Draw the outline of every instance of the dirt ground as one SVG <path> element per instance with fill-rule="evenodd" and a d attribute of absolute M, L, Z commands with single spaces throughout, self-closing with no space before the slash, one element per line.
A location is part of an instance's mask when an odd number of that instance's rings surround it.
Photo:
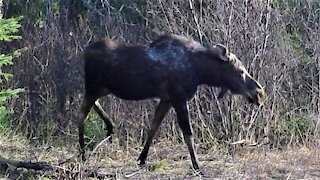
<path fill-rule="evenodd" d="M 0 135 L 0 155 L 8 159 L 29 162 L 48 162 L 54 170 L 42 171 L 27 170 L 22 168 L 16 169 L 13 167 L 5 169 L 0 169 L 0 178 L 3 179 L 313 179 L 320 179 L 320 153 L 319 148 L 298 147 L 285 150 L 269 150 L 265 147 L 235 147 L 227 151 L 223 148 L 211 147 L 207 145 L 197 144 L 197 152 L 204 176 L 197 176 L 191 168 L 191 163 L 187 149 L 184 144 L 175 144 L 168 142 L 160 141 L 153 145 L 150 149 L 146 168 L 142 169 L 138 171 L 137 158 L 142 148 L 142 145 L 135 147 L 128 145 L 126 148 L 119 146 L 117 142 L 110 144 L 108 142 L 102 143 L 93 151 L 89 152 L 88 162 L 82 163 L 77 156 L 78 152 L 76 146 L 77 142 L 70 143 L 69 145 L 57 146 L 44 145 L 38 146 L 31 145 L 30 141 L 24 140 L 18 137 L 8 137 Z"/>

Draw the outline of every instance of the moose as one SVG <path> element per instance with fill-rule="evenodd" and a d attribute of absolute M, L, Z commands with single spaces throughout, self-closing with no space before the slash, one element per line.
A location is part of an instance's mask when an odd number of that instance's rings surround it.
<path fill-rule="evenodd" d="M 194 40 L 185 36 L 173 34 L 165 34 L 160 36 L 148 45 L 136 45 L 120 43 L 109 39 L 105 39 L 97 41 L 89 45 L 84 51 L 85 89 L 83 100 L 80 108 L 77 122 L 79 135 L 80 152 L 83 160 L 85 160 L 84 122 L 87 115 L 92 107 L 103 120 L 106 125 L 107 133 L 109 137 L 113 132 L 113 124 L 107 114 L 103 109 L 98 100 L 100 97 L 112 94 L 119 98 L 127 100 L 142 100 L 152 98 L 158 98 L 160 101 L 156 108 L 150 130 L 146 141 L 142 151 L 138 159 L 139 165 L 144 166 L 146 162 L 147 155 L 154 136 L 166 114 L 173 107 L 176 113 L 178 124 L 183 133 L 183 137 L 191 157 L 192 166 L 195 170 L 199 170 L 199 165 L 193 142 L 193 133 L 188 114 L 187 102 L 194 96 L 198 86 L 203 84 L 214 87 L 220 87 L 222 90 L 219 97 L 222 97 L 227 91 L 244 96 L 251 103 L 258 105 L 262 104 L 265 94 L 263 87 L 251 76 L 238 58 L 227 50 L 225 46 L 218 44 L 210 47 L 206 47 Z"/>

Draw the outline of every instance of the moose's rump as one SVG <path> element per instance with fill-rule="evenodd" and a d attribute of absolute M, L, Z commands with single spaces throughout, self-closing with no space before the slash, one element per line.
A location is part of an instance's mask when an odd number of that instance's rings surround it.
<path fill-rule="evenodd" d="M 96 92 L 96 89 L 106 89 L 111 93 L 122 99 L 131 100 L 137 100 L 158 97 L 158 92 L 165 87 L 164 83 L 166 82 L 168 71 L 159 64 L 149 59 L 144 46 L 137 46 L 133 47 L 120 47 L 111 51 L 104 51 L 103 56 L 90 56 L 90 54 L 85 57 L 85 79 L 87 86 L 86 87 L 90 93 L 100 94 L 100 92 Z"/>

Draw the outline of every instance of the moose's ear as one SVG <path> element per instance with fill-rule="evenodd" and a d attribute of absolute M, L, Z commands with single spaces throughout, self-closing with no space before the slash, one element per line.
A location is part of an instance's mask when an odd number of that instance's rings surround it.
<path fill-rule="evenodd" d="M 216 44 L 218 45 L 214 45 L 212 48 L 212 52 L 217 55 L 221 57 L 222 59 L 226 59 L 224 58 L 228 56 L 227 55 L 228 52 L 225 46 L 221 44 Z"/>
<path fill-rule="evenodd" d="M 227 54 L 227 50 L 225 46 L 221 44 L 218 44 L 213 47 L 216 48 L 220 51 L 220 52 L 222 56 L 226 56 Z"/>

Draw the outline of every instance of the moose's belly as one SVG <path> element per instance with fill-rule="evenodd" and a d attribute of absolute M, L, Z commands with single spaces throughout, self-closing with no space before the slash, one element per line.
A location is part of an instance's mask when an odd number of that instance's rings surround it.
<path fill-rule="evenodd" d="M 130 82 L 132 83 L 116 83 L 115 85 L 109 86 L 107 87 L 110 92 L 119 98 L 127 100 L 141 100 L 151 98 L 156 96 L 156 94 L 154 90 L 153 92 L 153 87 L 148 86 L 139 84 L 140 83 L 134 84 L 134 82 Z"/>
<path fill-rule="evenodd" d="M 197 89 L 197 81 L 192 78 L 188 76 L 184 76 L 177 78 L 170 77 L 166 76 L 153 75 L 149 75 L 141 76 L 120 76 L 112 78 L 108 83 L 106 88 L 113 94 L 118 97 L 122 99 L 129 100 L 141 100 L 151 98 L 157 98 L 169 100 L 176 99 L 184 100 L 188 100 L 193 97 L 194 94 Z"/>
<path fill-rule="evenodd" d="M 155 97 L 157 97 L 158 92 L 159 88 L 157 88 L 159 84 L 161 82 L 159 78 L 155 78 L 154 75 L 148 74 L 138 74 L 126 73 L 122 73 L 120 74 L 114 74 L 109 78 L 108 82 L 105 82 L 106 88 L 113 94 L 118 97 L 122 99 L 129 100 L 141 100 L 150 98 Z"/>

